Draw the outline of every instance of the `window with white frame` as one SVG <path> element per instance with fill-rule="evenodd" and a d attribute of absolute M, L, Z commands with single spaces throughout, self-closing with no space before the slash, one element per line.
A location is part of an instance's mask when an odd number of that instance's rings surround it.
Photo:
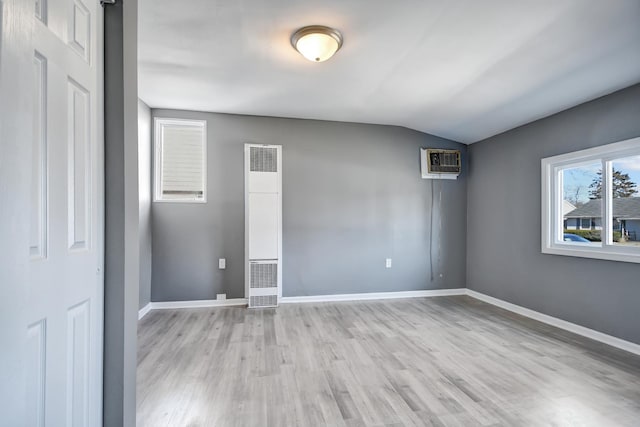
<path fill-rule="evenodd" d="M 154 200 L 169 202 L 206 202 L 206 121 L 190 120 L 155 118 L 154 179 Z"/>
<path fill-rule="evenodd" d="M 640 263 L 640 137 L 581 151 L 542 159 L 542 252 L 545 253 Z"/>

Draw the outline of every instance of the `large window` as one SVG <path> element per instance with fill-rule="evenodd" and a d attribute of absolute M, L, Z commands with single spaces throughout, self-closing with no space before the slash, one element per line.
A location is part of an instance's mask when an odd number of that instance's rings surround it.
<path fill-rule="evenodd" d="M 640 137 L 590 149 L 542 159 L 542 252 L 546 253 L 640 263 Z"/>
<path fill-rule="evenodd" d="M 206 121 L 155 118 L 154 181 L 154 200 L 170 202 L 206 202 Z"/>

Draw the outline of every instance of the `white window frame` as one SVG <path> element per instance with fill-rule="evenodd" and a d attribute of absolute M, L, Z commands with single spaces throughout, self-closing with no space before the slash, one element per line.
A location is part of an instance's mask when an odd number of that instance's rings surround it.
<path fill-rule="evenodd" d="M 185 119 L 165 118 L 156 117 L 154 120 L 154 153 L 153 166 L 154 172 L 153 195 L 153 201 L 161 203 L 207 203 L 207 124 L 206 120 Z M 196 198 L 180 199 L 169 199 L 163 198 L 162 193 L 161 164 L 162 166 L 162 143 L 161 139 L 162 133 L 162 127 L 167 125 L 188 125 L 202 128 L 202 141 L 203 151 L 202 155 L 203 177 L 203 197 L 200 199 Z"/>
<path fill-rule="evenodd" d="M 542 197 L 542 253 L 609 260 L 627 262 L 640 263 L 640 247 L 627 247 L 613 244 L 612 203 L 611 189 L 612 183 L 612 162 L 621 158 L 640 155 L 640 137 L 588 149 L 541 159 Z M 599 160 L 602 164 L 602 189 L 603 199 L 601 216 L 602 220 L 602 240 L 601 245 L 594 245 L 565 242 L 563 238 L 564 231 L 562 227 L 563 222 L 557 220 L 557 213 L 562 211 L 562 196 L 563 184 L 562 169 L 569 167 L 577 167 L 594 163 Z"/>
<path fill-rule="evenodd" d="M 591 230 L 592 228 L 592 226 L 593 218 L 589 218 L 583 217 L 584 218 L 580 218 L 580 229 L 583 230 Z M 588 226 L 586 229 L 584 226 L 584 221 L 587 220 L 588 220 Z"/>

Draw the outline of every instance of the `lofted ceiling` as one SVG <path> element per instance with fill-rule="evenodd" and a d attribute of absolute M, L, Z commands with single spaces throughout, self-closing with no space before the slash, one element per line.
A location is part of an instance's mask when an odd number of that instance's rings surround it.
<path fill-rule="evenodd" d="M 139 96 L 151 107 L 396 125 L 403 126 L 468 144 L 640 82 L 640 0 L 457 0 L 322 0 L 139 0 Z M 328 25 L 343 32 L 344 46 L 332 59 L 322 63 L 310 63 L 290 46 L 290 35 L 300 27 L 313 24 Z"/>

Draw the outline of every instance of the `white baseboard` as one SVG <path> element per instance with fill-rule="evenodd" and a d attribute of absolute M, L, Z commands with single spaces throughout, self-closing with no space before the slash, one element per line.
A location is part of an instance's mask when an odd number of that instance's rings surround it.
<path fill-rule="evenodd" d="M 466 288 L 458 288 L 456 289 L 443 289 L 429 290 L 407 291 L 389 292 L 367 293 L 345 294 L 324 295 L 310 296 L 282 297 L 280 301 L 281 304 L 298 303 L 325 302 L 346 301 L 376 300 L 385 299 L 413 298 L 424 297 L 448 296 L 457 295 L 466 295 Z"/>
<path fill-rule="evenodd" d="M 140 320 L 147 314 L 151 311 L 152 307 L 151 303 L 147 303 L 144 307 L 139 310 L 138 316 L 138 320 Z"/>
<path fill-rule="evenodd" d="M 151 302 L 143 307 L 138 312 L 138 320 L 142 319 L 145 316 L 152 310 L 170 310 L 180 308 L 192 308 L 215 307 L 225 307 L 244 306 L 248 304 L 246 298 L 233 298 L 235 299 L 219 300 L 212 299 L 210 300 L 182 301 L 173 301 Z"/>
<path fill-rule="evenodd" d="M 151 303 L 153 310 L 160 309 L 171 309 L 194 308 L 217 307 L 240 306 L 247 306 L 247 299 L 243 298 L 235 298 L 237 299 L 215 300 L 203 300 L 181 301 L 155 302 Z"/>
<path fill-rule="evenodd" d="M 246 306 L 248 301 L 244 298 L 237 298 L 239 299 L 216 300 L 203 300 L 181 301 L 157 302 L 151 302 L 138 311 L 138 320 L 142 319 L 147 314 L 152 310 L 173 309 L 194 308 L 217 307 L 242 306 Z"/>
<path fill-rule="evenodd" d="M 640 356 L 640 345 L 585 327 L 554 317 L 511 303 L 474 291 L 470 289 L 466 289 L 466 294 L 471 297 L 521 315 L 541 322 L 606 344 L 635 354 Z"/>

